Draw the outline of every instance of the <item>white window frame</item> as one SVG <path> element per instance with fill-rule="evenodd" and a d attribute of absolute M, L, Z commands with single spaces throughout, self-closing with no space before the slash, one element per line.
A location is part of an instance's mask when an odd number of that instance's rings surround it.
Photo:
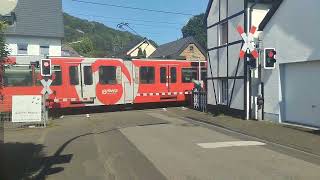
<path fill-rule="evenodd" d="M 228 21 L 224 22 L 219 25 L 219 43 L 220 47 L 222 45 L 224 45 L 228 43 Z M 224 42 L 221 40 L 225 40 Z"/>
<path fill-rule="evenodd" d="M 219 100 L 219 104 L 224 105 L 228 105 L 228 92 L 229 94 L 228 87 L 228 79 L 221 79 L 219 85 L 220 83 L 220 91 L 219 95 L 220 93 Z"/>

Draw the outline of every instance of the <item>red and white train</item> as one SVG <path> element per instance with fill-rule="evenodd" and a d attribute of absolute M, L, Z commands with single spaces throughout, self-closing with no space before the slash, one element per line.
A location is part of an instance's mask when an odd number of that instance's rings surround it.
<path fill-rule="evenodd" d="M 194 87 L 194 80 L 198 80 L 199 66 L 198 61 L 164 60 L 138 59 L 128 60 L 105 58 L 79 58 L 51 57 L 52 76 L 50 77 L 53 81 L 50 87 L 53 92 L 49 97 L 48 104 L 49 108 L 56 108 L 79 107 L 108 105 L 163 102 L 184 102 Z M 0 112 L 10 112 L 12 107 L 12 96 L 17 95 L 40 95 L 43 88 L 40 82 L 42 78 L 40 74 L 40 69 L 37 62 L 22 63 L 17 60 L 18 57 L 10 57 L 5 64 L 3 78 L 4 85 L 0 90 Z M 203 80 L 206 76 L 206 62 L 201 62 L 202 73 Z"/>

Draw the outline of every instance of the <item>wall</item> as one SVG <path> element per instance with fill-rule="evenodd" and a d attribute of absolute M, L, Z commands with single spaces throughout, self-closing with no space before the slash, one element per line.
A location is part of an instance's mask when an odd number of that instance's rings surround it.
<path fill-rule="evenodd" d="M 228 79 L 228 96 L 229 108 L 240 110 L 244 110 L 244 79 L 243 81 L 244 69 L 243 60 L 239 60 L 239 54 L 241 47 L 241 38 L 237 30 L 237 26 L 240 25 L 244 26 L 244 13 L 242 12 L 244 9 L 244 1 L 239 0 L 235 1 L 227 0 L 215 0 L 213 3 L 207 19 L 208 31 L 208 47 L 209 51 L 208 76 L 208 105 L 215 105 L 219 104 L 221 86 L 219 82 L 223 79 Z M 228 22 L 228 43 L 220 46 L 220 27 L 221 21 Z M 235 16 L 226 21 L 226 18 L 235 15 Z"/>
<path fill-rule="evenodd" d="M 8 45 L 10 52 L 11 50 L 11 55 L 18 55 L 18 49 L 17 44 L 21 43 L 25 43 L 28 44 L 28 55 L 35 56 L 41 55 L 40 54 L 40 45 L 49 45 L 49 56 L 61 56 L 61 39 L 59 38 L 47 38 L 41 37 L 23 36 L 19 36 L 7 35 L 6 38 L 6 42 Z"/>
<path fill-rule="evenodd" d="M 319 17 L 320 0 L 305 0 L 301 5 L 301 0 L 284 0 L 277 11 L 264 29 L 263 34 L 263 47 L 272 47 L 277 49 L 277 65 L 275 70 L 263 70 L 263 80 L 265 84 L 265 106 L 266 118 L 277 121 L 281 121 L 281 112 L 280 105 L 282 97 L 281 96 L 280 75 L 279 64 L 307 61 L 320 60 L 320 41 L 319 34 L 320 30 Z M 305 11 L 301 12 L 302 4 Z"/>
<path fill-rule="evenodd" d="M 142 51 L 146 50 L 146 57 L 148 57 L 157 49 L 150 43 L 144 42 L 144 43 L 140 45 L 140 47 L 142 50 Z M 138 56 L 139 48 L 135 47 L 135 50 L 132 52 L 131 52 L 130 56 L 132 57 L 136 57 Z"/>
<path fill-rule="evenodd" d="M 205 61 L 206 59 L 205 57 L 198 48 L 195 44 L 192 44 L 188 45 L 186 49 L 179 55 L 182 56 L 186 57 L 186 60 L 191 61 L 196 61 L 200 60 L 201 61 Z M 193 46 L 193 50 L 190 50 L 190 47 Z"/>

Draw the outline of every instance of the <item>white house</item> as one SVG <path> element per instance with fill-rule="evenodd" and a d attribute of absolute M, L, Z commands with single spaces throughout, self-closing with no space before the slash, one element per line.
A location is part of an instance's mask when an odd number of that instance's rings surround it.
<path fill-rule="evenodd" d="M 17 6 L 12 14 L 14 16 L 14 20 L 13 24 L 9 26 L 5 33 L 6 39 L 11 55 L 26 56 L 61 56 L 61 41 L 64 36 L 63 16 L 62 11 L 62 0 L 19 0 Z"/>
<path fill-rule="evenodd" d="M 228 113 L 234 115 L 240 115 L 241 117 L 253 119 L 260 118 L 277 122 L 285 122 L 320 127 L 320 96 L 315 92 L 320 92 L 320 53 L 320 46 L 319 39 L 320 25 L 316 23 L 320 17 L 317 7 L 320 7 L 320 1 L 316 0 L 305 0 L 302 4 L 300 0 L 239 0 L 235 1 L 227 0 L 210 0 L 207 10 L 208 44 L 209 57 L 208 76 L 208 106 L 211 111 Z M 271 70 L 264 69 L 263 65 L 256 69 L 250 70 L 245 60 L 239 58 L 239 53 L 243 42 L 239 34 L 236 30 L 238 25 L 242 25 L 248 32 L 251 25 L 258 27 L 259 32 L 255 34 L 257 44 L 260 55 L 257 61 L 263 63 L 263 48 L 276 48 L 277 54 L 277 63 L 275 69 Z M 264 99 L 264 103 L 261 109 L 256 106 L 256 99 L 260 94 Z M 306 10 L 302 15 L 301 11 L 302 7 Z"/>

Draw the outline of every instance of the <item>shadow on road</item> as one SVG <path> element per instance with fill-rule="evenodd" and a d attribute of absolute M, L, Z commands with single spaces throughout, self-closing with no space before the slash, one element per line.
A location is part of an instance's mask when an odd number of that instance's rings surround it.
<path fill-rule="evenodd" d="M 50 157 L 45 157 L 43 150 L 44 146 L 40 144 L 26 143 L 6 143 L 2 144 L 1 151 L 1 164 L 0 179 L 7 180 L 35 179 L 45 179 L 45 176 L 48 175 L 60 172 L 65 169 L 61 167 L 50 168 L 54 165 L 71 162 L 72 155 L 60 155 L 60 152 L 57 151 L 54 156 Z"/>
<path fill-rule="evenodd" d="M 112 112 L 123 111 L 140 110 L 153 109 L 162 108 L 173 107 L 186 106 L 189 104 L 185 102 L 178 102 L 180 103 L 174 102 L 163 102 L 161 103 L 155 103 L 135 104 L 116 105 L 100 106 L 94 106 L 90 107 L 90 106 L 83 108 L 71 108 L 55 109 L 51 109 L 49 113 L 50 116 L 54 118 L 58 118 L 62 115 L 77 115 L 82 114 L 101 113 Z"/>

